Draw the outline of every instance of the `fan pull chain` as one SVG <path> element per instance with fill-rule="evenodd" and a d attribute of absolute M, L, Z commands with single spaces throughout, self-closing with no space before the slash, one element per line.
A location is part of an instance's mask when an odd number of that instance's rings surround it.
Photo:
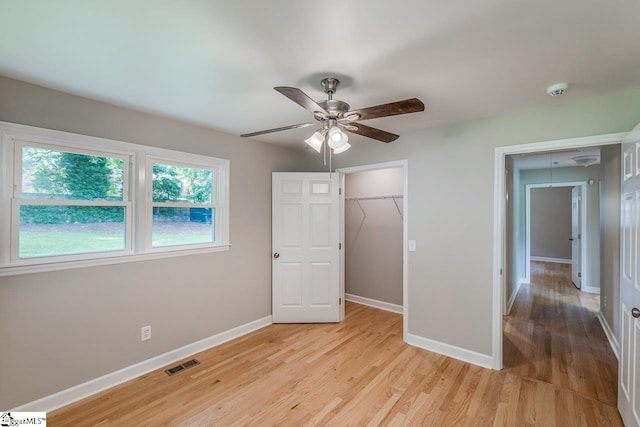
<path fill-rule="evenodd" d="M 326 136 L 325 139 L 323 143 L 323 150 L 324 162 L 324 166 L 328 165 L 327 164 L 326 147 L 327 145 L 326 140 Z"/>
<path fill-rule="evenodd" d="M 329 150 L 329 173 L 333 172 L 332 171 L 332 150 Z"/>

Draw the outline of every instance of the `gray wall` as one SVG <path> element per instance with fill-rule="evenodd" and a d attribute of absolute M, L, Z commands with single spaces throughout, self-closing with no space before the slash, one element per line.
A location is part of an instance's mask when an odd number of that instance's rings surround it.
<path fill-rule="evenodd" d="M 302 152 L 275 147 L 204 128 L 120 108 L 0 77 L 0 120 L 166 148 L 230 159 L 230 236 L 233 246 L 229 251 L 140 262 L 0 278 L 0 342 L 4 343 L 0 352 L 0 408 L 6 409 L 17 406 L 271 314 L 271 171 L 303 170 L 304 160 Z M 140 326 L 151 325 L 153 333 L 151 341 L 140 342 Z"/>
<path fill-rule="evenodd" d="M 372 200 L 347 200 L 345 204 L 345 293 L 399 305 L 403 305 L 402 280 L 402 231 L 403 221 L 392 199 L 376 199 Z M 362 197 L 400 195 L 403 193 L 403 172 L 401 167 L 348 174 L 345 177 L 345 197 Z M 396 200 L 398 207 L 402 212 L 402 198 Z"/>
<path fill-rule="evenodd" d="M 118 265 L 0 278 L 0 370 L 0 408 L 12 407 L 149 358 L 238 325 L 271 314 L 270 172 L 276 170 L 326 170 L 316 152 L 302 152 L 303 159 L 296 153 L 201 128 L 123 109 L 6 79 L 0 78 L 0 120 L 27 124 L 222 157 L 231 159 L 231 250 L 227 252 Z M 530 109 L 503 116 L 404 134 L 395 144 L 356 141 L 350 151 L 334 157 L 336 168 L 408 159 L 409 238 L 417 240 L 418 251 L 409 253 L 408 264 L 409 333 L 487 355 L 491 353 L 494 148 L 500 146 L 632 130 L 640 118 L 640 91 L 636 90 L 571 102 L 570 95 L 552 108 Z M 139 328 L 147 323 L 153 326 L 153 340 L 143 343 L 139 341 Z M 392 118 L 377 125 L 393 131 Z"/>
<path fill-rule="evenodd" d="M 572 202 L 572 187 L 542 187 L 532 189 L 530 197 L 530 215 L 531 257 L 541 257 L 571 260 L 571 244 L 569 240 L 571 236 Z"/>
<path fill-rule="evenodd" d="M 601 190 L 601 265 L 600 269 L 601 275 L 601 301 L 600 305 L 603 316 L 616 337 L 619 338 L 619 303 L 620 241 L 620 200 L 621 162 L 620 145 L 613 145 L 601 149 L 601 173 L 602 177 Z"/>
<path fill-rule="evenodd" d="M 495 147 L 632 130 L 640 119 L 640 91 L 635 90 L 571 102 L 571 98 L 565 98 L 550 108 L 529 109 L 498 117 L 403 134 L 398 141 L 391 144 L 381 144 L 374 141 L 354 142 L 352 149 L 333 158 L 335 167 L 345 167 L 408 159 L 408 238 L 417 240 L 417 251 L 408 253 L 408 333 L 488 355 L 492 352 L 492 324 L 494 161 Z M 393 131 L 393 120 L 387 119 L 376 126 Z M 308 157 L 321 170 L 321 160 L 309 153 Z M 428 121 L 428 104 L 424 117 Z"/>

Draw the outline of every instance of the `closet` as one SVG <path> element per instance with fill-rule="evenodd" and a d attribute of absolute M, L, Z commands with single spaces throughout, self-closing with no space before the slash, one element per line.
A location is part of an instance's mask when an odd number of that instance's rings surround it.
<path fill-rule="evenodd" d="M 388 168 L 345 174 L 345 298 L 349 300 L 393 311 L 402 312 L 403 296 L 403 266 L 402 262 L 403 250 L 403 168 Z"/>

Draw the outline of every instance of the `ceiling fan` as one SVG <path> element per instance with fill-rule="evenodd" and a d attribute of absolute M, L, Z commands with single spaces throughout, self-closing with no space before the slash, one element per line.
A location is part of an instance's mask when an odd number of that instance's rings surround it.
<path fill-rule="evenodd" d="M 318 152 L 320 152 L 325 143 L 337 154 L 345 151 L 349 148 L 348 137 L 344 131 L 353 133 L 383 142 L 388 143 L 396 140 L 400 136 L 395 134 L 359 123 L 359 121 L 410 113 L 424 111 L 424 104 L 419 99 L 415 98 L 349 111 L 350 106 L 345 102 L 332 98 L 340 83 L 337 78 L 329 77 L 322 80 L 321 84 L 328 99 L 316 102 L 301 90 L 297 88 L 279 86 L 274 89 L 296 103 L 312 113 L 316 121 L 322 126 L 312 136 L 304 141 Z M 240 137 L 249 137 L 291 129 L 306 128 L 317 123 L 309 122 L 244 134 Z"/>

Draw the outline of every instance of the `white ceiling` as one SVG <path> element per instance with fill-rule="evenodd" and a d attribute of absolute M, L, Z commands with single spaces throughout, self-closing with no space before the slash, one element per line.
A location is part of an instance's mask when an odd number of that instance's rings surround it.
<path fill-rule="evenodd" d="M 299 87 L 315 99 L 325 99 L 318 82 L 325 76 L 336 75 L 345 83 L 335 96 L 358 108 L 418 96 L 426 105 L 426 112 L 365 122 L 398 134 L 443 124 L 496 115 L 526 107 L 550 105 L 640 85 L 640 3 L 636 0 L 414 0 L 351 0 L 347 1 L 253 0 L 74 0 L 36 1 L 3 0 L 0 4 L 0 74 L 107 102 L 181 119 L 237 134 L 310 121 L 310 114 L 271 88 L 278 85 Z M 312 130 L 301 129 L 255 138 L 262 141 L 302 146 L 301 142 Z M 571 90 L 561 99 L 546 96 L 547 85 L 568 80 Z"/>

